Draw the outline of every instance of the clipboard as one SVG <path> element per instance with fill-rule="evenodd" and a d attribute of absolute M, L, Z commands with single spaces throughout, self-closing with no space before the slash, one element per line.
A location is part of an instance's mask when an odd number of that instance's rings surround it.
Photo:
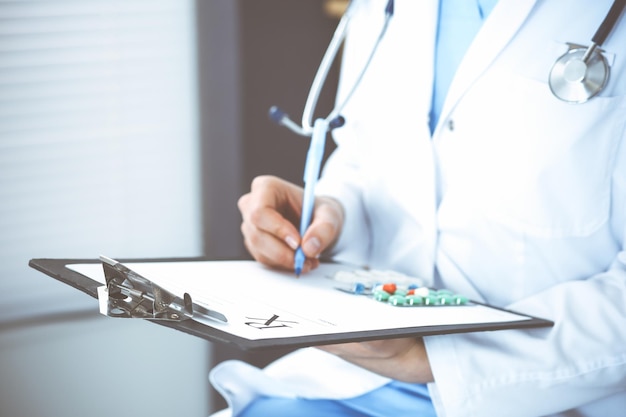
<path fill-rule="evenodd" d="M 552 321 L 473 301 L 461 306 L 401 307 L 379 302 L 370 297 L 344 291 L 333 277 L 342 272 L 354 272 L 355 266 L 323 263 L 317 270 L 296 279 L 292 273 L 273 270 L 253 261 L 241 260 L 212 260 L 204 258 L 171 258 L 167 259 L 140 259 L 119 261 L 120 268 L 126 268 L 166 293 L 168 302 L 173 299 L 175 320 L 161 312 L 142 313 L 152 322 L 213 342 L 251 351 L 285 348 L 291 349 L 328 344 L 406 337 L 417 337 L 456 333 L 549 327 L 553 325 Z M 29 266 L 96 299 L 106 284 L 105 271 L 106 263 L 99 259 L 31 259 Z M 207 314 L 196 316 L 197 310 Z M 102 313 L 102 293 L 99 306 Z M 217 312 L 212 317 L 206 312 Z"/>

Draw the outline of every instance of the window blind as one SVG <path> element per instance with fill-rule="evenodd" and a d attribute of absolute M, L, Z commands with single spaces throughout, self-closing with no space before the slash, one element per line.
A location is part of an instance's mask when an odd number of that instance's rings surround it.
<path fill-rule="evenodd" d="M 196 256 L 202 252 L 200 212 L 194 9 L 193 0 L 23 0 L 0 2 L 0 322 L 86 306 L 96 309 L 94 302 L 88 297 L 29 268 L 28 260 L 32 258 L 95 258 L 101 254 L 116 257 L 151 257 Z"/>

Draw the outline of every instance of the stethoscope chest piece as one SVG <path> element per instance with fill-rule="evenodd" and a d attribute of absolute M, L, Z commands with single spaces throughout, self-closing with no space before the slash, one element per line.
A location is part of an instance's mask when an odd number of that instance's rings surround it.
<path fill-rule="evenodd" d="M 566 102 L 573 103 L 583 103 L 598 94 L 606 85 L 609 77 L 609 66 L 607 60 L 600 51 L 596 50 L 590 51 L 586 48 L 575 45 L 570 45 L 570 49 L 555 62 L 549 76 L 549 85 L 552 92 L 556 97 Z"/>

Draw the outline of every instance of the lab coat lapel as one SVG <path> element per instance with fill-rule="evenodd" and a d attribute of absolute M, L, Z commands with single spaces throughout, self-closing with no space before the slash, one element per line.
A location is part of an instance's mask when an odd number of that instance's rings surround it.
<path fill-rule="evenodd" d="M 395 171 L 401 171 L 393 182 L 393 190 L 389 191 L 397 198 L 397 202 L 413 213 L 419 211 L 418 217 L 427 218 L 434 218 L 435 183 L 430 134 L 426 120 L 431 104 L 433 69 L 431 58 L 434 54 L 438 0 L 423 1 L 403 0 L 396 2 L 395 13 L 386 38 L 376 57 L 384 61 L 384 71 L 389 75 L 389 63 L 394 62 L 393 70 L 385 87 L 392 92 L 399 106 L 393 106 L 393 114 L 381 120 L 381 137 L 387 136 L 385 147 L 390 152 L 379 152 L 377 158 L 387 161 L 384 165 Z M 416 24 L 416 16 L 425 21 L 427 24 Z M 412 48 L 407 50 L 407 38 L 411 40 Z M 428 204 L 423 200 L 427 197 L 432 200 L 432 204 Z M 416 183 L 425 188 L 416 190 Z M 432 177 L 432 181 L 419 180 Z M 422 119 L 424 123 L 415 123 Z M 406 190 L 415 190 L 408 194 Z M 371 102 L 364 105 L 371 106 Z"/>
<path fill-rule="evenodd" d="M 485 70 L 489 66 L 511 39 L 526 19 L 537 0 L 517 0 L 513 1 L 501 0 L 495 7 L 474 40 L 461 63 L 451 84 L 440 118 L 440 124 L 444 122 L 449 114 L 466 91 L 471 85 Z"/>

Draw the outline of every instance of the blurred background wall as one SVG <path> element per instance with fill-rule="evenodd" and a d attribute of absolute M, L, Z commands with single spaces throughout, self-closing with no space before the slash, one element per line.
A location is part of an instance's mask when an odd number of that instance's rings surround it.
<path fill-rule="evenodd" d="M 235 2 L 199 0 L 197 4 L 201 126 L 202 138 L 205 254 L 212 258 L 247 258 L 239 230 L 241 218 L 236 206 L 237 199 L 248 190 L 253 177 L 263 174 L 277 175 L 301 185 L 308 140 L 272 123 L 268 117 L 268 109 L 276 104 L 299 122 L 312 80 L 338 21 L 337 15 L 347 3 L 340 0 L 271 0 L 255 1 L 243 0 Z M 261 367 L 286 352 L 281 350 L 259 353 L 232 351 L 230 347 L 214 345 L 211 352 L 211 364 L 228 359 L 240 359 Z M 332 110 L 339 68 L 336 64 L 329 73 L 327 84 L 320 97 L 316 115 L 326 115 Z M 225 406 L 223 399 L 211 388 L 210 403 L 217 409 Z M 334 147 L 329 139 L 326 149 L 328 154 Z"/>
<path fill-rule="evenodd" d="M 119 258 L 190 257 L 247 258 L 241 240 L 236 201 L 257 174 L 275 174 L 300 183 L 308 141 L 268 122 L 268 107 L 276 103 L 299 120 L 311 81 L 338 20 L 324 9 L 331 3 L 318 0 L 57 0 L 0 2 L 0 417 L 168 415 L 204 416 L 224 403 L 208 385 L 207 374 L 214 363 L 235 357 L 260 365 L 283 353 L 276 351 L 260 355 L 226 349 L 172 330 L 141 321 L 114 320 L 98 315 L 95 300 L 28 267 L 30 258 L 95 258 L 101 254 Z M 331 110 L 336 80 L 336 67 L 320 100 L 320 114 Z"/>

